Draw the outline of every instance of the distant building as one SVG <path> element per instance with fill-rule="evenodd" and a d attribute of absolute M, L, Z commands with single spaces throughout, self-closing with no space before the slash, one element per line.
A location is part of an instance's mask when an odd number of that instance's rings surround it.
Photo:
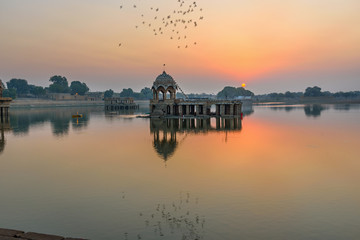
<path fill-rule="evenodd" d="M 109 111 L 128 110 L 132 110 L 140 108 L 138 107 L 140 106 L 135 103 L 133 98 L 126 98 L 116 97 L 112 97 L 110 98 L 105 98 L 105 110 Z"/>
<path fill-rule="evenodd" d="M 69 93 L 48 93 L 47 96 L 49 99 L 54 100 L 60 101 L 62 100 L 66 101 L 67 100 L 89 101 L 101 101 L 103 98 L 103 93 L 99 92 L 95 92 L 91 93 L 87 93 L 84 95 L 76 95 L 78 94 L 73 95 Z"/>
<path fill-rule="evenodd" d="M 0 124 L 4 124 L 3 123 L 8 121 L 9 113 L 8 114 L 11 100 L 12 102 L 12 98 L 4 98 L 3 95 L 3 91 L 5 88 L 1 80 L 0 81 Z"/>

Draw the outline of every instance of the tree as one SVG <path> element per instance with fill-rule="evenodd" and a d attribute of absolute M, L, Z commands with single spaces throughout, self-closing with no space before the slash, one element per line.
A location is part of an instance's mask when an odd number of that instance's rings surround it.
<path fill-rule="evenodd" d="M 9 97 L 13 99 L 15 99 L 17 95 L 16 90 L 15 88 L 10 88 L 12 89 L 4 89 L 3 92 L 3 97 Z"/>
<path fill-rule="evenodd" d="M 318 97 L 323 96 L 322 91 L 321 93 L 321 88 L 316 86 L 312 87 L 310 87 L 306 88 L 304 95 L 306 97 Z"/>
<path fill-rule="evenodd" d="M 115 92 L 111 89 L 107 90 L 106 90 L 104 94 L 104 98 L 109 98 L 113 97 L 114 93 Z"/>
<path fill-rule="evenodd" d="M 288 98 L 296 98 L 296 93 L 293 93 L 289 91 L 285 92 L 285 97 Z"/>
<path fill-rule="evenodd" d="M 29 93 L 32 94 L 37 97 L 44 96 L 46 93 L 45 89 L 42 87 L 41 86 L 29 85 Z"/>
<path fill-rule="evenodd" d="M 252 91 L 247 90 L 242 87 L 238 87 L 238 88 L 227 86 L 221 91 L 217 94 L 217 98 L 222 99 L 232 99 L 241 96 L 254 96 L 254 93 L 250 92 Z"/>
<path fill-rule="evenodd" d="M 73 81 L 72 83 L 71 81 L 70 89 L 70 93 L 73 95 L 77 94 L 82 95 L 84 95 L 87 91 L 88 93 L 89 89 L 85 83 L 82 83 L 78 81 Z"/>
<path fill-rule="evenodd" d="M 134 97 L 134 93 L 132 89 L 130 88 L 126 89 L 122 89 L 124 90 L 120 93 L 120 97 Z"/>
<path fill-rule="evenodd" d="M 58 75 L 51 77 L 49 81 L 53 83 L 49 86 L 49 91 L 55 93 L 69 93 L 70 91 L 69 87 L 68 86 L 68 82 L 66 78 L 61 76 L 56 76 Z"/>
<path fill-rule="evenodd" d="M 147 87 L 146 87 L 142 89 L 140 93 L 144 96 L 141 96 L 145 99 L 152 99 L 153 97 L 153 93 L 151 89 Z"/>
<path fill-rule="evenodd" d="M 16 93 L 19 95 L 27 95 L 25 94 L 29 93 L 29 86 L 27 80 L 21 79 L 12 79 L 8 82 L 7 83 L 7 88 L 10 89 L 16 89 Z"/>

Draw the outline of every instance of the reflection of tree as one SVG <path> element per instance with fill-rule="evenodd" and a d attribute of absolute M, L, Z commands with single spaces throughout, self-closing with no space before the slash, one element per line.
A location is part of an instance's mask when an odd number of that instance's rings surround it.
<path fill-rule="evenodd" d="M 297 109 L 301 109 L 304 107 L 300 106 L 291 106 L 285 105 L 287 106 L 281 105 L 279 106 L 271 106 L 270 109 L 275 111 L 279 111 L 277 110 L 281 111 L 283 110 L 287 112 L 290 112 Z"/>
<path fill-rule="evenodd" d="M 322 111 L 325 110 L 325 107 L 321 106 L 323 105 L 318 104 L 314 104 L 312 105 L 306 105 L 304 108 L 305 115 L 309 117 L 318 117 L 320 116 Z"/>
<path fill-rule="evenodd" d="M 53 134 L 56 136 L 63 136 L 68 134 L 69 130 L 70 123 L 71 117 L 70 119 L 69 114 L 65 119 L 64 116 L 61 114 L 55 114 L 58 115 L 58 116 L 51 118 L 51 123 Z"/>
<path fill-rule="evenodd" d="M 52 129 L 53 134 L 56 136 L 63 136 L 68 134 L 70 129 L 70 122 L 72 122 L 72 126 L 73 130 L 81 130 L 85 129 L 88 125 L 89 119 L 89 115 L 93 112 L 100 111 L 98 112 L 103 112 L 103 108 L 102 107 L 98 108 L 70 108 L 38 109 L 24 110 L 12 109 L 10 113 L 10 119 L 12 130 L 15 134 L 28 134 L 31 127 L 44 125 L 46 122 L 50 122 Z M 78 113 L 76 112 L 82 113 L 83 117 L 78 119 L 78 124 L 77 120 L 72 118 L 72 114 Z"/>
<path fill-rule="evenodd" d="M 225 132 L 234 131 L 241 131 L 242 128 L 241 119 L 237 117 L 233 118 L 216 118 L 215 126 L 212 126 L 210 118 L 192 118 L 158 119 L 150 119 L 150 131 L 153 136 L 153 146 L 158 155 L 166 161 L 172 156 L 173 156 L 177 148 L 185 138 L 189 134 L 206 134 L 210 132 L 221 131 Z M 182 137 L 177 137 L 178 133 L 184 136 Z"/>
<path fill-rule="evenodd" d="M 360 105 L 358 104 L 336 104 L 332 107 L 336 110 L 341 111 L 348 111 L 352 109 L 360 109 Z"/>

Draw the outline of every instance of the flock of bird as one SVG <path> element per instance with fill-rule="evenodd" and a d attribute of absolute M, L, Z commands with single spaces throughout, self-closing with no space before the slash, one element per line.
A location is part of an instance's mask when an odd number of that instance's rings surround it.
<path fill-rule="evenodd" d="M 200 23 L 204 18 L 202 14 L 203 10 L 202 8 L 198 6 L 197 2 L 193 0 L 172 0 L 177 2 L 177 7 L 170 12 L 157 7 L 150 7 L 140 12 L 138 23 L 134 25 L 135 29 L 146 29 L 152 31 L 153 36 L 162 36 L 172 41 L 176 42 L 175 45 L 178 49 L 185 48 L 189 48 L 198 44 L 197 41 L 192 40 L 189 32 L 190 28 L 197 28 Z M 120 10 L 123 10 L 127 8 L 140 9 L 138 5 L 131 3 L 133 4 L 120 5 Z M 119 47 L 121 47 L 123 43 L 119 43 Z"/>
<path fill-rule="evenodd" d="M 198 198 L 194 199 L 190 198 L 190 193 L 186 193 L 186 197 L 180 192 L 179 201 L 168 204 L 157 204 L 153 211 L 145 213 L 140 212 L 139 217 L 145 224 L 144 233 L 140 233 L 133 235 L 126 232 L 124 234 L 124 240 L 135 239 L 139 240 L 144 239 L 151 238 L 149 231 L 152 231 L 156 238 L 163 237 L 172 239 L 191 240 L 199 240 L 204 238 L 204 231 L 205 217 L 204 217 L 192 212 L 198 203 Z"/>

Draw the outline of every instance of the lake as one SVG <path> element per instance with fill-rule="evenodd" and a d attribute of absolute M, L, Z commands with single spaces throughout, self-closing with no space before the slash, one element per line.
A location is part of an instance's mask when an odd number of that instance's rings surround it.
<path fill-rule="evenodd" d="M 0 147 L 0 227 L 99 240 L 128 239 L 212 239 L 360 239 L 360 131 L 360 105 L 261 105 L 244 109 L 244 119 L 180 119 L 154 120 L 134 117 L 133 113 L 107 113 L 101 108 L 64 108 L 23 110 L 11 109 L 10 122 L 2 125 Z M 143 105 L 136 114 L 148 112 L 147 104 Z M 70 117 L 78 112 L 85 116 L 76 120 Z"/>

